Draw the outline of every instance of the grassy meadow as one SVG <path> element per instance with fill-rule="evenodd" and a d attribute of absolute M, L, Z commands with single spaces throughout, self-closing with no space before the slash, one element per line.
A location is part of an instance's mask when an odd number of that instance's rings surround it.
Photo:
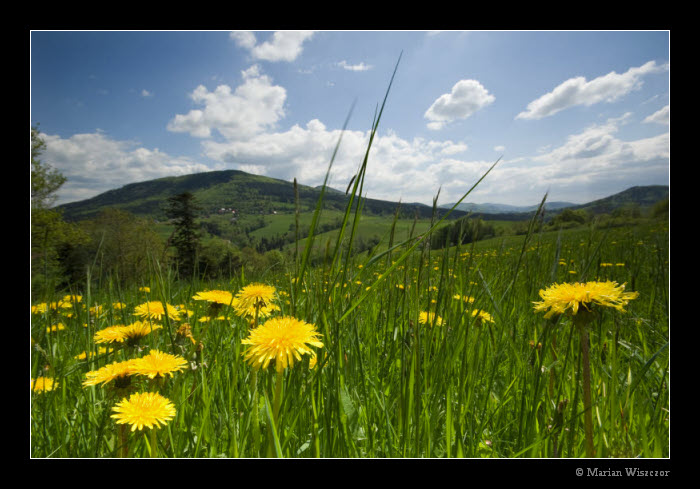
<path fill-rule="evenodd" d="M 585 457 L 580 342 L 568 315 L 546 319 L 532 310 L 540 290 L 554 283 L 610 279 L 640 294 L 621 311 L 603 309 L 590 327 L 592 405 L 595 457 L 665 457 L 669 456 L 668 323 L 668 229 L 661 226 L 641 228 L 587 229 L 496 239 L 434 252 L 420 245 L 407 254 L 401 247 L 377 256 L 357 255 L 306 271 L 297 283 L 293 269 L 284 274 L 234 278 L 221 283 L 182 283 L 171 279 L 154 265 L 151 282 L 126 290 L 110 284 L 49 298 L 33 309 L 31 325 L 31 376 L 52 379 L 53 388 L 32 390 L 31 447 L 32 457 L 150 457 L 259 457 Z M 224 305 L 214 312 L 209 302 L 194 299 L 198 292 L 222 289 L 235 294 L 254 280 L 274 287 L 278 316 L 294 316 L 315 325 L 324 347 L 315 348 L 316 365 L 307 354 L 279 377 L 271 367 L 257 372 L 257 386 L 251 386 L 252 367 L 242 359 L 252 321 Z M 122 433 L 112 417 L 114 406 L 132 392 L 159 392 L 173 403 L 177 414 L 163 427 Z M 184 358 L 186 367 L 163 377 L 133 376 L 125 387 L 114 381 L 85 387 L 86 374 L 113 363 L 143 356 L 153 349 Z M 144 319 L 134 314 L 138 306 L 153 301 L 174 306 L 179 315 L 145 320 L 152 328 L 136 341 L 96 343 L 96 332 Z M 279 402 L 276 424 L 272 404 Z M 186 323 L 192 336 L 181 334 Z"/>
<path fill-rule="evenodd" d="M 245 271 L 221 281 L 180 280 L 153 258 L 147 282 L 124 287 L 116 280 L 94 281 L 89 268 L 80 290 L 51 290 L 31 305 L 31 457 L 40 458 L 164 457 L 169 458 L 267 457 L 330 458 L 492 458 L 669 457 L 669 251 L 667 220 L 599 230 L 594 224 L 564 231 L 536 232 L 534 218 L 526 235 L 501 237 L 433 251 L 427 238 L 441 223 L 436 221 L 415 226 L 378 226 L 381 242 L 368 252 L 352 253 L 363 206 L 349 203 L 345 213 L 331 216 L 343 223 L 329 238 L 315 237 L 323 195 L 294 256 L 284 267 L 252 276 Z M 637 295 L 621 308 L 586 303 L 575 316 L 569 312 L 548 317 L 534 309 L 542 291 L 551 285 L 612 281 Z M 295 318 L 295 353 L 278 352 L 271 361 L 254 348 L 264 327 L 282 318 Z M 238 308 L 251 287 L 263 290 L 264 302 Z M 353 181 L 352 196 L 362 195 L 366 158 Z M 320 244 L 321 260 L 312 260 L 312 250 Z M 137 407 L 137 399 L 142 393 L 154 393 Z M 585 331 L 577 318 L 586 317 Z"/>

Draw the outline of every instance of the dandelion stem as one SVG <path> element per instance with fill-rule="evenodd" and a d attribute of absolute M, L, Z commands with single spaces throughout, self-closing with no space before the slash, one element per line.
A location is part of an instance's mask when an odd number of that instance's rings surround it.
<path fill-rule="evenodd" d="M 124 424 L 120 424 L 118 430 L 120 447 L 119 448 L 119 458 L 128 458 L 128 437 L 127 426 Z"/>
<path fill-rule="evenodd" d="M 584 421 L 586 444 L 586 456 L 590 458 L 594 457 L 593 430 L 591 393 L 590 380 L 589 345 L 589 336 L 586 328 L 580 328 L 581 334 L 582 363 L 584 406 Z"/>
<path fill-rule="evenodd" d="M 156 429 L 151 427 L 150 432 L 150 438 L 151 458 L 156 458 L 158 457 L 157 448 L 157 438 Z"/>

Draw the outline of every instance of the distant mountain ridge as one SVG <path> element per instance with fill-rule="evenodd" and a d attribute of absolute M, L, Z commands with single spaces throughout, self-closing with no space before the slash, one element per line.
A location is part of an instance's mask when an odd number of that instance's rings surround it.
<path fill-rule="evenodd" d="M 292 212 L 295 208 L 295 192 L 293 182 L 252 174 L 237 170 L 221 170 L 174 177 L 166 177 L 128 184 L 120 188 L 107 191 L 91 198 L 56 206 L 63 211 L 66 220 L 76 221 L 95 217 L 103 209 L 111 207 L 121 209 L 140 216 L 164 219 L 163 208 L 169 197 L 188 191 L 194 195 L 204 213 L 214 212 L 222 208 L 236 209 L 239 214 L 263 214 L 275 212 Z M 548 202 L 544 205 L 548 213 L 556 213 L 565 208 L 586 210 L 592 213 L 610 212 L 616 208 L 630 205 L 649 206 L 669 196 L 669 187 L 660 185 L 633 187 L 614 195 L 585 204 L 578 205 L 566 202 Z M 461 203 L 451 216 L 456 218 L 469 214 L 483 219 L 526 220 L 539 205 L 517 206 L 501 204 L 483 204 Z M 302 210 L 314 209 L 323 186 L 313 187 L 297 184 L 297 192 Z M 393 215 L 400 203 L 375 199 L 366 199 L 363 212 L 375 215 Z M 323 206 L 330 209 L 345 209 L 349 196 L 343 191 L 327 187 Z M 432 206 L 418 203 L 401 203 L 401 216 L 428 218 L 432 216 Z M 453 204 L 438 205 L 438 214 L 443 215 Z"/>
<path fill-rule="evenodd" d="M 490 203 L 477 204 L 475 203 L 462 203 L 457 206 L 457 209 L 468 212 L 488 214 L 515 213 L 532 212 L 538 209 L 539 204 L 524 206 L 517 206 L 504 204 Z M 568 207 L 575 207 L 577 204 L 566 202 L 547 202 L 546 206 L 548 210 L 562 209 Z M 455 205 L 453 203 L 440 205 L 439 207 L 448 209 Z"/>

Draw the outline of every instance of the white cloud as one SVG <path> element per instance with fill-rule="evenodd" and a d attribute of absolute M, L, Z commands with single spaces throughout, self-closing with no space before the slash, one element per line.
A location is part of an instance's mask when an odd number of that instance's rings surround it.
<path fill-rule="evenodd" d="M 145 89 L 144 88 L 141 92 L 141 96 L 144 97 L 149 97 L 153 96 L 153 93 L 152 93 Z"/>
<path fill-rule="evenodd" d="M 619 140 L 615 135 L 619 124 L 624 122 L 625 117 L 617 119 L 610 119 L 606 123 L 591 126 L 580 133 L 569 136 L 564 144 L 547 153 L 531 158 L 536 162 L 545 163 L 533 174 L 551 184 L 598 181 L 602 182 L 611 178 L 619 178 L 624 174 L 630 182 L 645 174 L 657 173 L 661 170 L 669 168 L 670 146 L 670 136 L 668 132 L 653 137 L 630 141 Z"/>
<path fill-rule="evenodd" d="M 458 81 L 452 88 L 451 93 L 442 95 L 430 106 L 423 116 L 430 121 L 427 125 L 428 128 L 435 130 L 441 129 L 448 123 L 458 119 L 464 119 L 470 116 L 478 110 L 494 102 L 496 98 L 487 91 L 479 81 L 467 79 Z"/>
<path fill-rule="evenodd" d="M 499 146 L 496 146 L 492 149 L 496 152 L 500 152 L 501 153 L 505 151 L 505 146 L 501 145 L 497 145 Z"/>
<path fill-rule="evenodd" d="M 348 64 L 345 60 L 343 60 L 339 62 L 338 61 L 337 65 L 348 71 L 366 71 L 372 69 L 372 65 L 365 65 L 363 61 L 358 64 L 352 65 Z"/>
<path fill-rule="evenodd" d="M 203 110 L 195 109 L 186 114 L 177 114 L 168 124 L 167 129 L 174 132 L 187 132 L 196 137 L 207 138 L 212 137 L 212 130 L 216 130 L 229 140 L 249 138 L 265 130 L 272 128 L 284 115 L 284 103 L 286 99 L 286 90 L 280 86 L 273 85 L 269 77 L 261 74 L 258 65 L 253 66 L 242 72 L 244 82 L 233 91 L 228 85 L 219 85 L 212 93 L 201 84 L 189 95 L 194 102 L 204 106 Z"/>
<path fill-rule="evenodd" d="M 656 123 L 666 125 L 670 125 L 670 106 L 666 104 L 666 106 L 654 113 L 646 117 L 643 121 L 645 123 Z"/>
<path fill-rule="evenodd" d="M 313 36 L 313 31 L 305 31 L 298 30 L 294 31 L 275 31 L 269 40 L 258 44 L 254 33 L 247 31 L 234 31 L 230 33 L 230 38 L 235 41 L 237 45 L 249 50 L 253 58 L 268 61 L 293 61 L 302 53 L 302 44 Z"/>
<path fill-rule="evenodd" d="M 589 106 L 600 102 L 613 102 L 631 92 L 640 88 L 642 84 L 641 78 L 646 75 L 663 71 L 669 68 L 668 64 L 658 66 L 653 60 L 639 67 L 633 67 L 623 74 L 619 74 L 614 71 L 589 81 L 581 76 L 568 79 L 556 87 L 550 92 L 529 103 L 526 110 L 517 115 L 515 119 L 540 119 L 554 114 L 570 107 L 581 105 Z"/>
<path fill-rule="evenodd" d="M 68 179 L 59 190 L 57 204 L 90 198 L 100 193 L 130 183 L 168 176 L 183 175 L 222 168 L 221 164 L 215 168 L 181 157 L 174 157 L 158 150 L 144 148 L 133 142 L 114 140 L 99 131 L 91 134 L 76 134 L 67 139 L 55 135 L 41 134 L 41 138 L 46 142 L 46 148 L 42 156 L 42 161 L 54 167 Z"/>

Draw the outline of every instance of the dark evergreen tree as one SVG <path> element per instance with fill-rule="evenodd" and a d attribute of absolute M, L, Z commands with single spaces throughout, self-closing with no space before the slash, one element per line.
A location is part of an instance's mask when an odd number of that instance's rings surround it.
<path fill-rule="evenodd" d="M 169 244 L 175 247 L 179 272 L 181 277 L 186 278 L 192 277 L 194 273 L 197 256 L 200 240 L 200 235 L 198 231 L 199 226 L 195 221 L 197 211 L 200 210 L 195 198 L 191 193 L 187 191 L 169 198 L 164 212 L 176 227 L 169 239 Z"/>

